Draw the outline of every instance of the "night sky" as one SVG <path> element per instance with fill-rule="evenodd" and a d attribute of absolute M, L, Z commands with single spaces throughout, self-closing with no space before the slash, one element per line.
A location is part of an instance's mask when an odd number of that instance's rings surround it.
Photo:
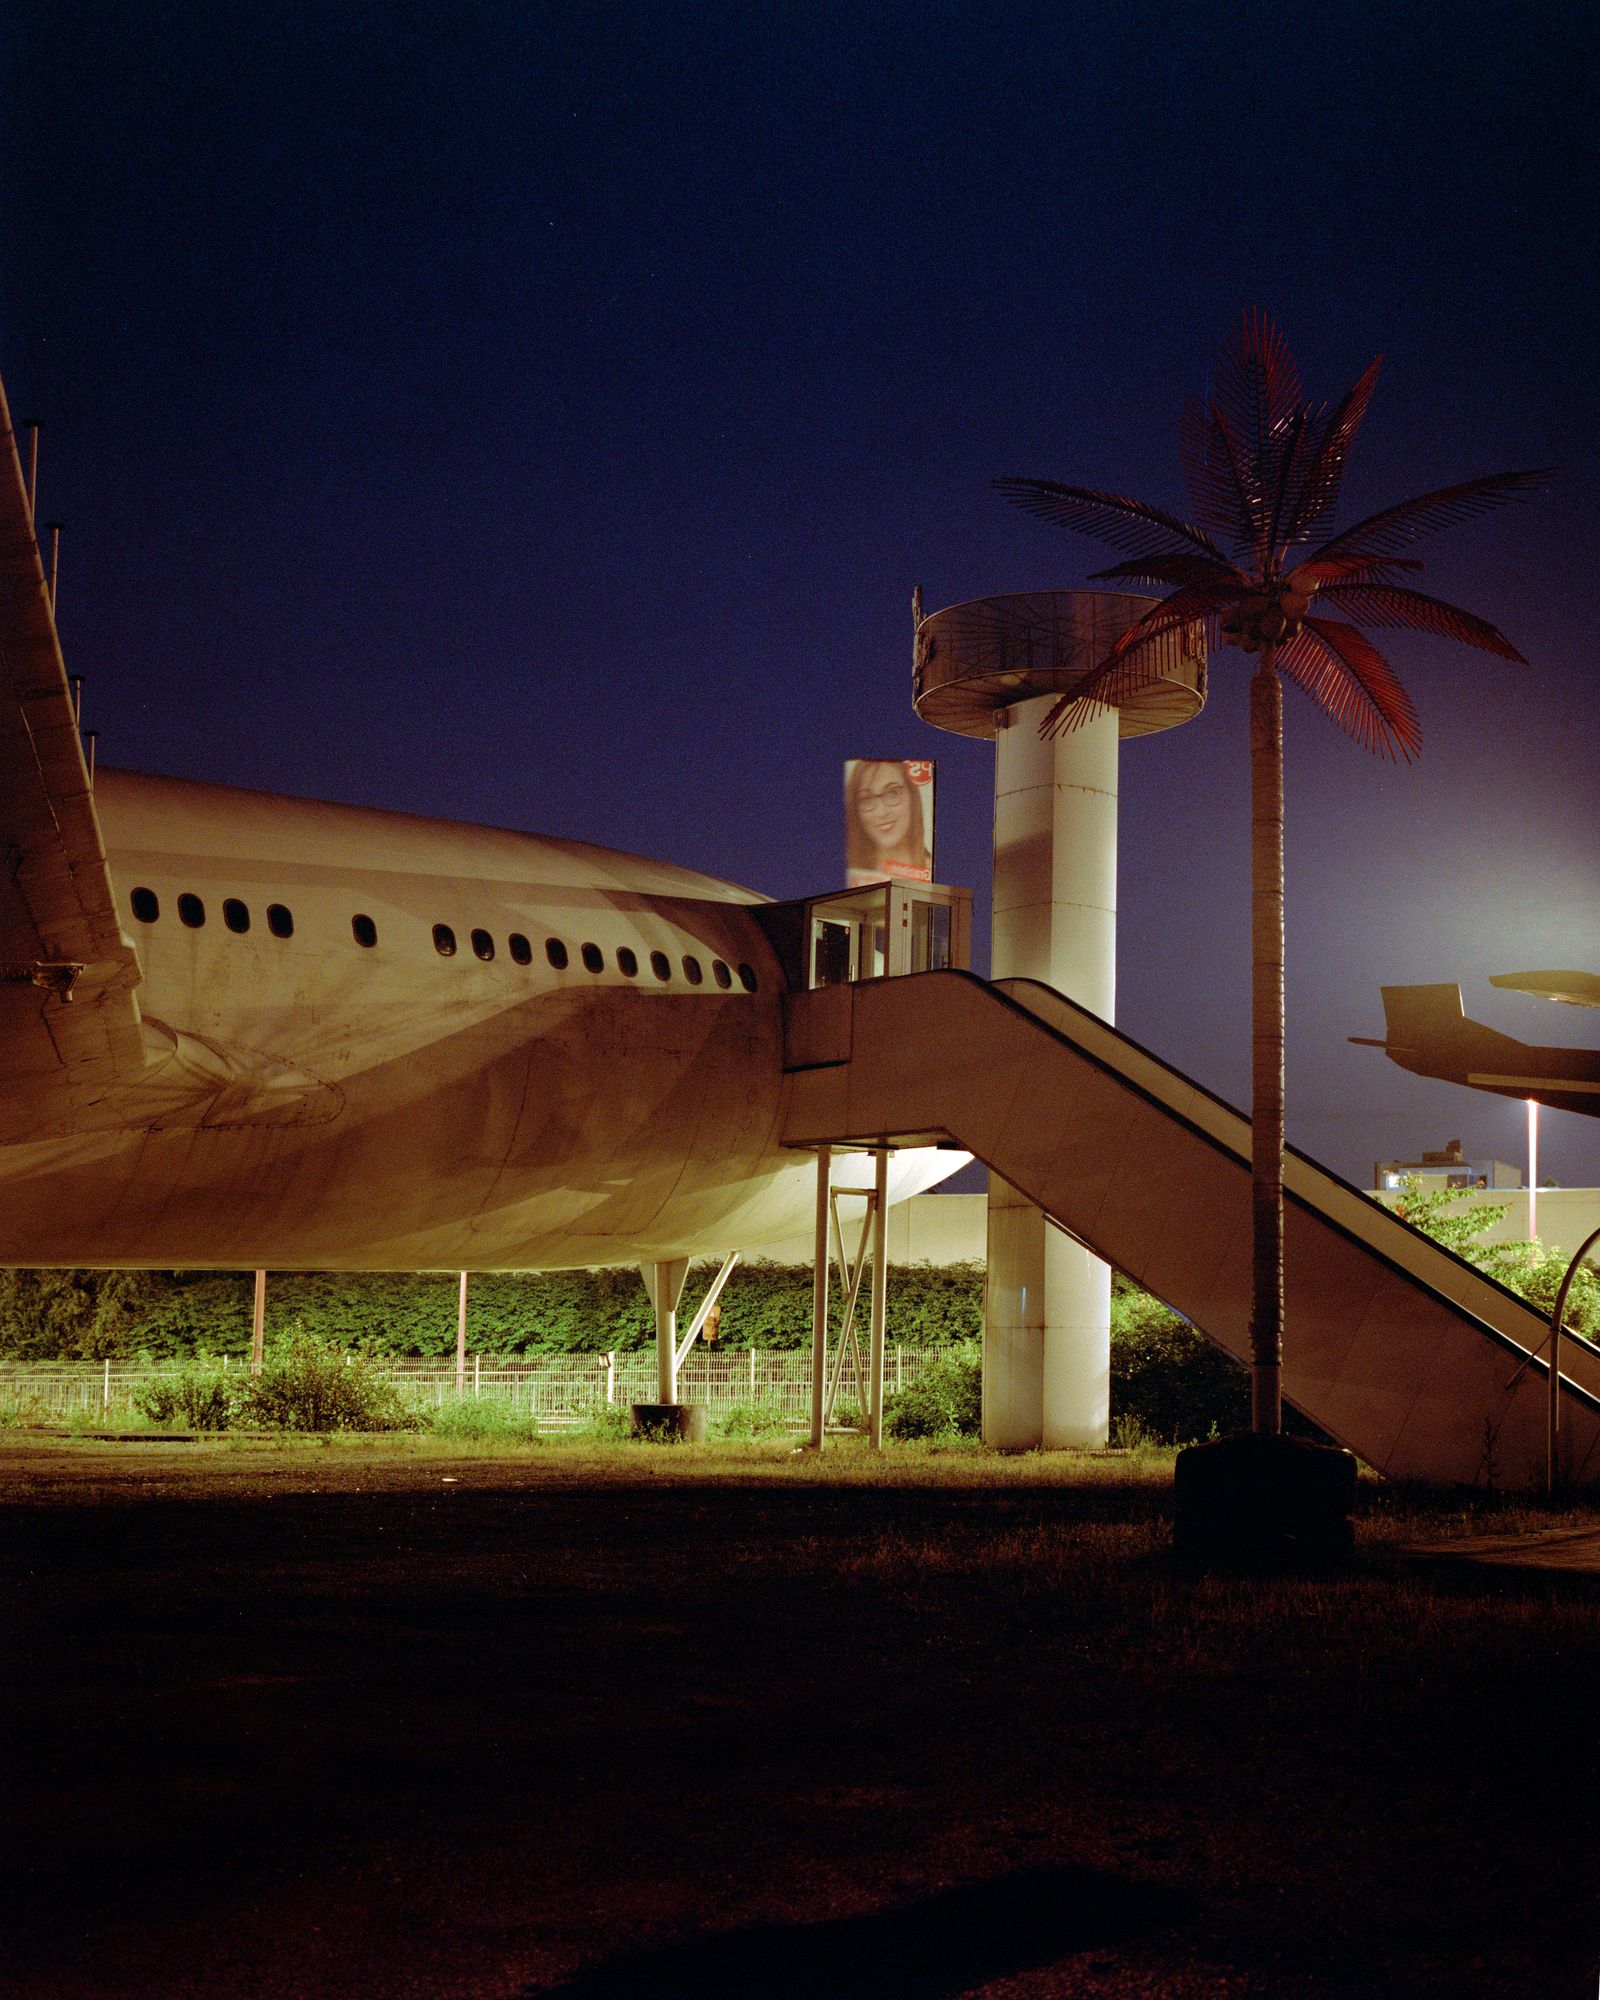
<path fill-rule="evenodd" d="M 1425 587 L 1494 619 L 1529 657 L 1526 669 L 1433 641 L 1393 640 L 1426 734 L 1419 767 L 1382 764 L 1289 694 L 1289 1136 L 1349 1176 L 1459 1135 L 1470 1152 L 1522 1158 L 1521 1106 L 1406 1076 L 1346 1036 L 1381 1033 L 1380 982 L 1459 978 L 1475 1015 L 1528 1040 L 1600 1042 L 1600 1017 L 1491 990 L 1491 972 L 1600 965 L 1600 690 L 1590 652 L 1596 602 L 1596 15 L 1588 6 L 925 4 L 163 5 L 35 4 L 8 9 L 0 36 L 5 186 L 0 358 L 15 415 L 45 419 L 41 515 L 65 519 L 60 626 L 108 762 L 507 825 L 655 853 L 785 896 L 840 883 L 839 763 L 856 754 L 939 758 L 939 877 L 987 892 L 993 752 L 920 726 L 909 709 L 911 586 L 933 607 L 989 592 L 1075 585 L 1112 554 L 1013 511 L 988 489 L 1003 472 L 1095 483 L 1183 510 L 1175 418 L 1245 305 L 1264 306 L 1290 335 L 1308 392 L 1338 396 L 1376 351 L 1389 360 L 1347 481 L 1342 523 L 1407 494 L 1491 471 L 1562 463 L 1558 490 L 1424 546 Z M 1248 1097 L 1245 662 L 1224 653 L 1202 718 L 1124 754 L 1119 1022 L 1236 1103 Z M 1558 1182 L 1600 1184 L 1600 1120 L 1546 1114 L 1542 1168 Z"/>

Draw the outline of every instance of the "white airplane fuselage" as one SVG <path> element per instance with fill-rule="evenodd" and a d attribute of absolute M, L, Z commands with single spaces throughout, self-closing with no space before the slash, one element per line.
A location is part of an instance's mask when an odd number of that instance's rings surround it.
<path fill-rule="evenodd" d="M 121 924 L 137 948 L 147 1067 L 53 1130 L 20 1101 L 0 1128 L 0 1264 L 326 1269 L 537 1268 L 639 1261 L 755 1246 L 805 1231 L 814 1201 L 814 1164 L 782 1146 L 782 976 L 748 891 L 669 865 L 568 841 L 103 769 L 94 788 Z M 913 1151 L 896 1156 L 891 1199 L 946 1177 L 961 1157 Z"/>

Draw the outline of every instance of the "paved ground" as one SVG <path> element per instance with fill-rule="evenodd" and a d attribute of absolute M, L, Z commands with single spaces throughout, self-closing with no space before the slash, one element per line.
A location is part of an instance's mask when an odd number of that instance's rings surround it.
<path fill-rule="evenodd" d="M 789 1475 L 775 1456 L 730 1479 L 688 1453 L 638 1451 L 625 1478 L 570 1477 L 556 1449 L 500 1458 L 426 1448 L 248 1450 L 13 1441 L 0 1446 L 8 1649 L 3 1696 L 10 1889 L 0 1987 L 33 2000 L 322 2000 L 322 1996 L 604 2000 L 928 2000 L 1308 1995 L 1593 2000 L 1599 1956 L 1595 1666 L 1600 1604 L 1553 1572 L 1381 1574 L 1267 1585 L 1178 1578 L 1165 1559 L 1165 1488 L 1005 1470 L 995 1482 L 876 1486 Z"/>
<path fill-rule="evenodd" d="M 1600 1528 L 1589 1526 L 1578 1528 L 1548 1529 L 1519 1534 L 1463 1536 L 1453 1541 L 1395 1544 L 1394 1555 L 1423 1562 L 1444 1562 L 1561 1573 L 1591 1579 L 1600 1585 Z"/>

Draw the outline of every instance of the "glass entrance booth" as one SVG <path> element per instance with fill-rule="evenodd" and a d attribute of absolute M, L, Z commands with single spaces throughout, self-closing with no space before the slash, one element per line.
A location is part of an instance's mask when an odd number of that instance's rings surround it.
<path fill-rule="evenodd" d="M 970 962 L 971 890 L 944 885 L 890 880 L 787 903 L 758 906 L 753 910 L 779 952 L 790 991 L 801 991 L 869 979 L 944 969 L 967 969 Z"/>

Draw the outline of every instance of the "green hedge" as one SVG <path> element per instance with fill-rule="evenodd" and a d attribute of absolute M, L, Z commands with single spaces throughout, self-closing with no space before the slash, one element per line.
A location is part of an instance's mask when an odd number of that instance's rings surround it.
<path fill-rule="evenodd" d="M 0 1358 L 47 1359 L 246 1354 L 250 1344 L 253 1279 L 250 1273 L 36 1271 L 0 1270 Z M 653 1323 L 642 1281 L 632 1268 L 525 1274 L 481 1274 L 470 1280 L 468 1338 L 471 1351 L 503 1354 L 553 1354 L 642 1348 L 653 1341 Z M 268 1288 L 268 1337 L 296 1329 L 375 1355 L 440 1355 L 455 1351 L 458 1281 L 454 1274 L 310 1274 L 272 1275 Z M 725 1346 L 799 1350 L 810 1344 L 811 1267 L 754 1262 L 737 1266 L 722 1296 L 721 1340 Z M 888 1339 L 908 1345 L 954 1344 L 981 1332 L 983 1266 L 897 1266 L 890 1282 Z M 692 1269 L 680 1316 L 691 1315 L 715 1267 Z M 842 1305 L 834 1285 L 831 1305 L 836 1326 Z"/>

